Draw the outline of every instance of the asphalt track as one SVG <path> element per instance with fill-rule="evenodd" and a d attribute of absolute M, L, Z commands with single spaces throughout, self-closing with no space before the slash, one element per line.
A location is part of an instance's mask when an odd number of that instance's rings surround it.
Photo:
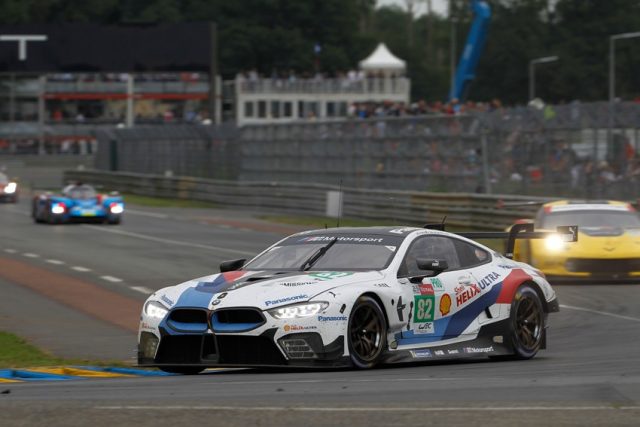
<path fill-rule="evenodd" d="M 640 308 L 639 285 L 557 285 L 562 311 L 552 316 L 547 349 L 532 360 L 520 362 L 470 361 L 387 367 L 369 371 L 284 371 L 242 370 L 216 371 L 192 377 L 132 378 L 0 385 L 0 425 L 138 425 L 142 426 L 187 425 L 193 423 L 236 426 L 259 425 L 352 426 L 401 425 L 640 425 Z M 296 228 L 266 224 L 238 211 L 190 209 L 157 209 L 134 207 L 121 226 L 84 225 L 52 226 L 32 224 L 26 200 L 17 205 L 0 205 L 0 329 L 14 331 L 57 353 L 69 356 L 130 360 L 135 343 L 136 316 L 147 293 L 164 286 L 214 272 L 221 260 L 247 257 Z"/>

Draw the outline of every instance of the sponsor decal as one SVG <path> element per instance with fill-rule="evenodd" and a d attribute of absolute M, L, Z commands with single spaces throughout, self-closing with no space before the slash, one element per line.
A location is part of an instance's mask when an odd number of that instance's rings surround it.
<path fill-rule="evenodd" d="M 141 322 L 140 327 L 140 329 L 150 331 L 152 331 L 156 329 L 150 325 L 149 324 L 145 322 Z"/>
<path fill-rule="evenodd" d="M 290 325 L 286 324 L 285 326 L 284 324 L 283 330 L 286 332 L 293 332 L 309 330 L 314 330 L 318 328 L 315 326 L 310 326 Z"/>
<path fill-rule="evenodd" d="M 488 346 L 490 347 L 466 347 L 463 349 L 465 353 L 471 354 L 480 353 L 487 353 L 492 352 L 494 351 L 493 346 Z"/>
<path fill-rule="evenodd" d="M 301 294 L 299 295 L 291 296 L 273 300 L 268 300 L 264 302 L 267 307 L 270 306 L 277 305 L 285 303 L 308 299 L 308 295 L 306 294 Z"/>
<path fill-rule="evenodd" d="M 396 234 L 401 234 L 408 233 L 416 229 L 414 228 L 401 228 L 397 229 L 391 230 L 388 232 Z"/>
<path fill-rule="evenodd" d="M 423 323 L 417 323 L 414 330 L 414 334 L 419 334 L 417 335 L 426 334 L 433 334 L 435 331 L 434 323 L 432 322 L 425 322 Z"/>
<path fill-rule="evenodd" d="M 445 354 L 446 353 L 442 350 L 435 350 L 434 353 L 436 356 L 444 356 Z"/>
<path fill-rule="evenodd" d="M 338 316 L 324 316 L 320 315 L 319 317 L 318 315 L 318 321 L 322 322 L 341 321 L 348 321 L 347 316 L 342 315 Z"/>
<path fill-rule="evenodd" d="M 478 284 L 472 284 L 467 286 L 463 292 L 457 293 L 456 298 L 456 303 L 458 307 L 470 300 L 477 295 L 481 293 L 481 290 Z"/>
<path fill-rule="evenodd" d="M 434 289 L 432 285 L 430 284 L 420 284 L 418 287 L 420 295 L 434 295 Z"/>
<path fill-rule="evenodd" d="M 400 296 L 398 300 L 397 308 L 397 312 L 399 320 L 399 321 L 404 322 L 404 318 L 403 311 L 407 305 L 402 303 L 402 296 Z"/>
<path fill-rule="evenodd" d="M 284 282 L 278 283 L 282 286 L 289 287 L 293 287 L 307 285 L 311 285 L 317 283 L 317 282 L 313 281 L 315 282 L 308 281 L 310 282 Z"/>
<path fill-rule="evenodd" d="M 384 239 L 382 238 L 364 237 L 366 236 L 359 237 L 355 236 L 349 237 L 343 236 L 339 236 L 337 239 L 338 242 L 353 243 L 382 243 Z M 298 241 L 307 243 L 310 242 L 329 242 L 336 238 L 336 236 L 313 236 L 309 237 L 306 237 Z"/>
<path fill-rule="evenodd" d="M 428 358 L 432 357 L 432 352 L 428 349 L 422 349 L 418 350 L 412 350 L 411 353 L 414 358 Z"/>
<path fill-rule="evenodd" d="M 494 336 L 493 338 L 493 342 L 495 343 L 502 344 L 504 341 L 504 339 L 502 335 L 498 335 L 500 336 Z"/>
<path fill-rule="evenodd" d="M 439 309 L 442 316 L 447 316 L 445 315 L 449 314 L 452 302 L 449 294 L 443 294 L 440 298 Z"/>
<path fill-rule="evenodd" d="M 434 291 L 445 291 L 444 286 L 439 278 L 431 278 L 429 280 L 432 286 Z"/>
<path fill-rule="evenodd" d="M 459 350 L 457 349 L 451 349 L 447 350 L 447 352 L 449 355 L 455 354 L 459 354 Z"/>
<path fill-rule="evenodd" d="M 319 280 L 331 280 L 352 275 L 354 273 L 350 272 L 320 272 L 318 273 L 309 273 L 309 277 L 310 276 Z"/>
<path fill-rule="evenodd" d="M 377 283 L 372 286 L 376 287 L 385 288 L 389 288 L 390 286 L 386 283 Z"/>
<path fill-rule="evenodd" d="M 500 264 L 496 266 L 503 269 L 510 270 L 516 268 L 516 265 L 502 264 Z"/>
<path fill-rule="evenodd" d="M 160 299 L 171 307 L 172 306 L 176 303 L 165 295 L 163 294 L 160 298 Z"/>
<path fill-rule="evenodd" d="M 480 289 L 484 289 L 488 287 L 497 281 L 501 276 L 500 274 L 495 272 L 490 272 L 492 273 L 487 274 L 484 278 L 480 280 L 478 284 L 480 288 Z"/>
<path fill-rule="evenodd" d="M 418 295 L 414 296 L 414 301 L 415 303 L 413 317 L 414 322 L 417 323 L 431 322 L 434 320 L 435 304 L 435 298 L 433 294 L 429 295 Z"/>

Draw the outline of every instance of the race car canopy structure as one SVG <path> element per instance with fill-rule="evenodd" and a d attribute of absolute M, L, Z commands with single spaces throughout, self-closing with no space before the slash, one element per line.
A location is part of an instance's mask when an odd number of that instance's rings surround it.
<path fill-rule="evenodd" d="M 102 72 L 189 71 L 206 72 L 210 70 L 215 23 L 203 23 L 103 26 L 85 23 L 77 23 L 42 25 L 0 25 L 0 72 Z"/>

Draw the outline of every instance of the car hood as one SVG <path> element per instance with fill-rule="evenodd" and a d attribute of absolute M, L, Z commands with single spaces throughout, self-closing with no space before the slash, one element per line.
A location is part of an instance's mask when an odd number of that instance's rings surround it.
<path fill-rule="evenodd" d="M 532 243 L 535 247 L 534 253 L 536 257 L 559 257 L 596 258 L 600 259 L 615 258 L 637 258 L 640 251 L 640 229 L 628 229 L 605 227 L 599 227 L 597 228 L 583 228 L 579 230 L 579 234 L 578 241 L 574 243 L 568 243 L 561 250 L 551 251 L 545 247 L 544 240 L 537 240 Z"/>
<path fill-rule="evenodd" d="M 263 310 L 294 303 L 306 301 L 321 293 L 334 288 L 369 281 L 380 280 L 384 275 L 378 271 L 356 272 L 321 271 L 304 272 L 244 271 L 235 271 L 212 275 L 193 280 L 171 287 L 162 289 L 156 293 L 156 297 L 170 308 L 181 307 L 217 308 L 228 307 L 257 307 Z"/>

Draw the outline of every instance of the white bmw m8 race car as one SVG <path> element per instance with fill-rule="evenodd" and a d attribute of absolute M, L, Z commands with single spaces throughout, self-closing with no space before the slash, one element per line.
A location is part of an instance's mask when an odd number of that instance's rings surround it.
<path fill-rule="evenodd" d="M 322 229 L 294 234 L 276 243 L 248 262 L 238 260 L 221 263 L 219 273 L 158 290 L 143 305 L 138 339 L 138 363 L 142 366 L 155 366 L 172 373 L 196 374 L 208 367 L 346 367 L 369 368 L 379 364 L 480 356 L 529 359 L 546 346 L 547 314 L 560 310 L 555 293 L 540 271 L 524 263 L 514 261 L 466 237 L 508 237 L 512 253 L 514 238 L 544 238 L 550 233 L 534 232 L 531 225 L 523 225 L 509 233 L 447 233 L 438 225 L 425 228 L 399 228 L 387 227 Z M 559 227 L 558 232 L 567 241 L 574 241 L 578 231 L 573 227 Z"/>

